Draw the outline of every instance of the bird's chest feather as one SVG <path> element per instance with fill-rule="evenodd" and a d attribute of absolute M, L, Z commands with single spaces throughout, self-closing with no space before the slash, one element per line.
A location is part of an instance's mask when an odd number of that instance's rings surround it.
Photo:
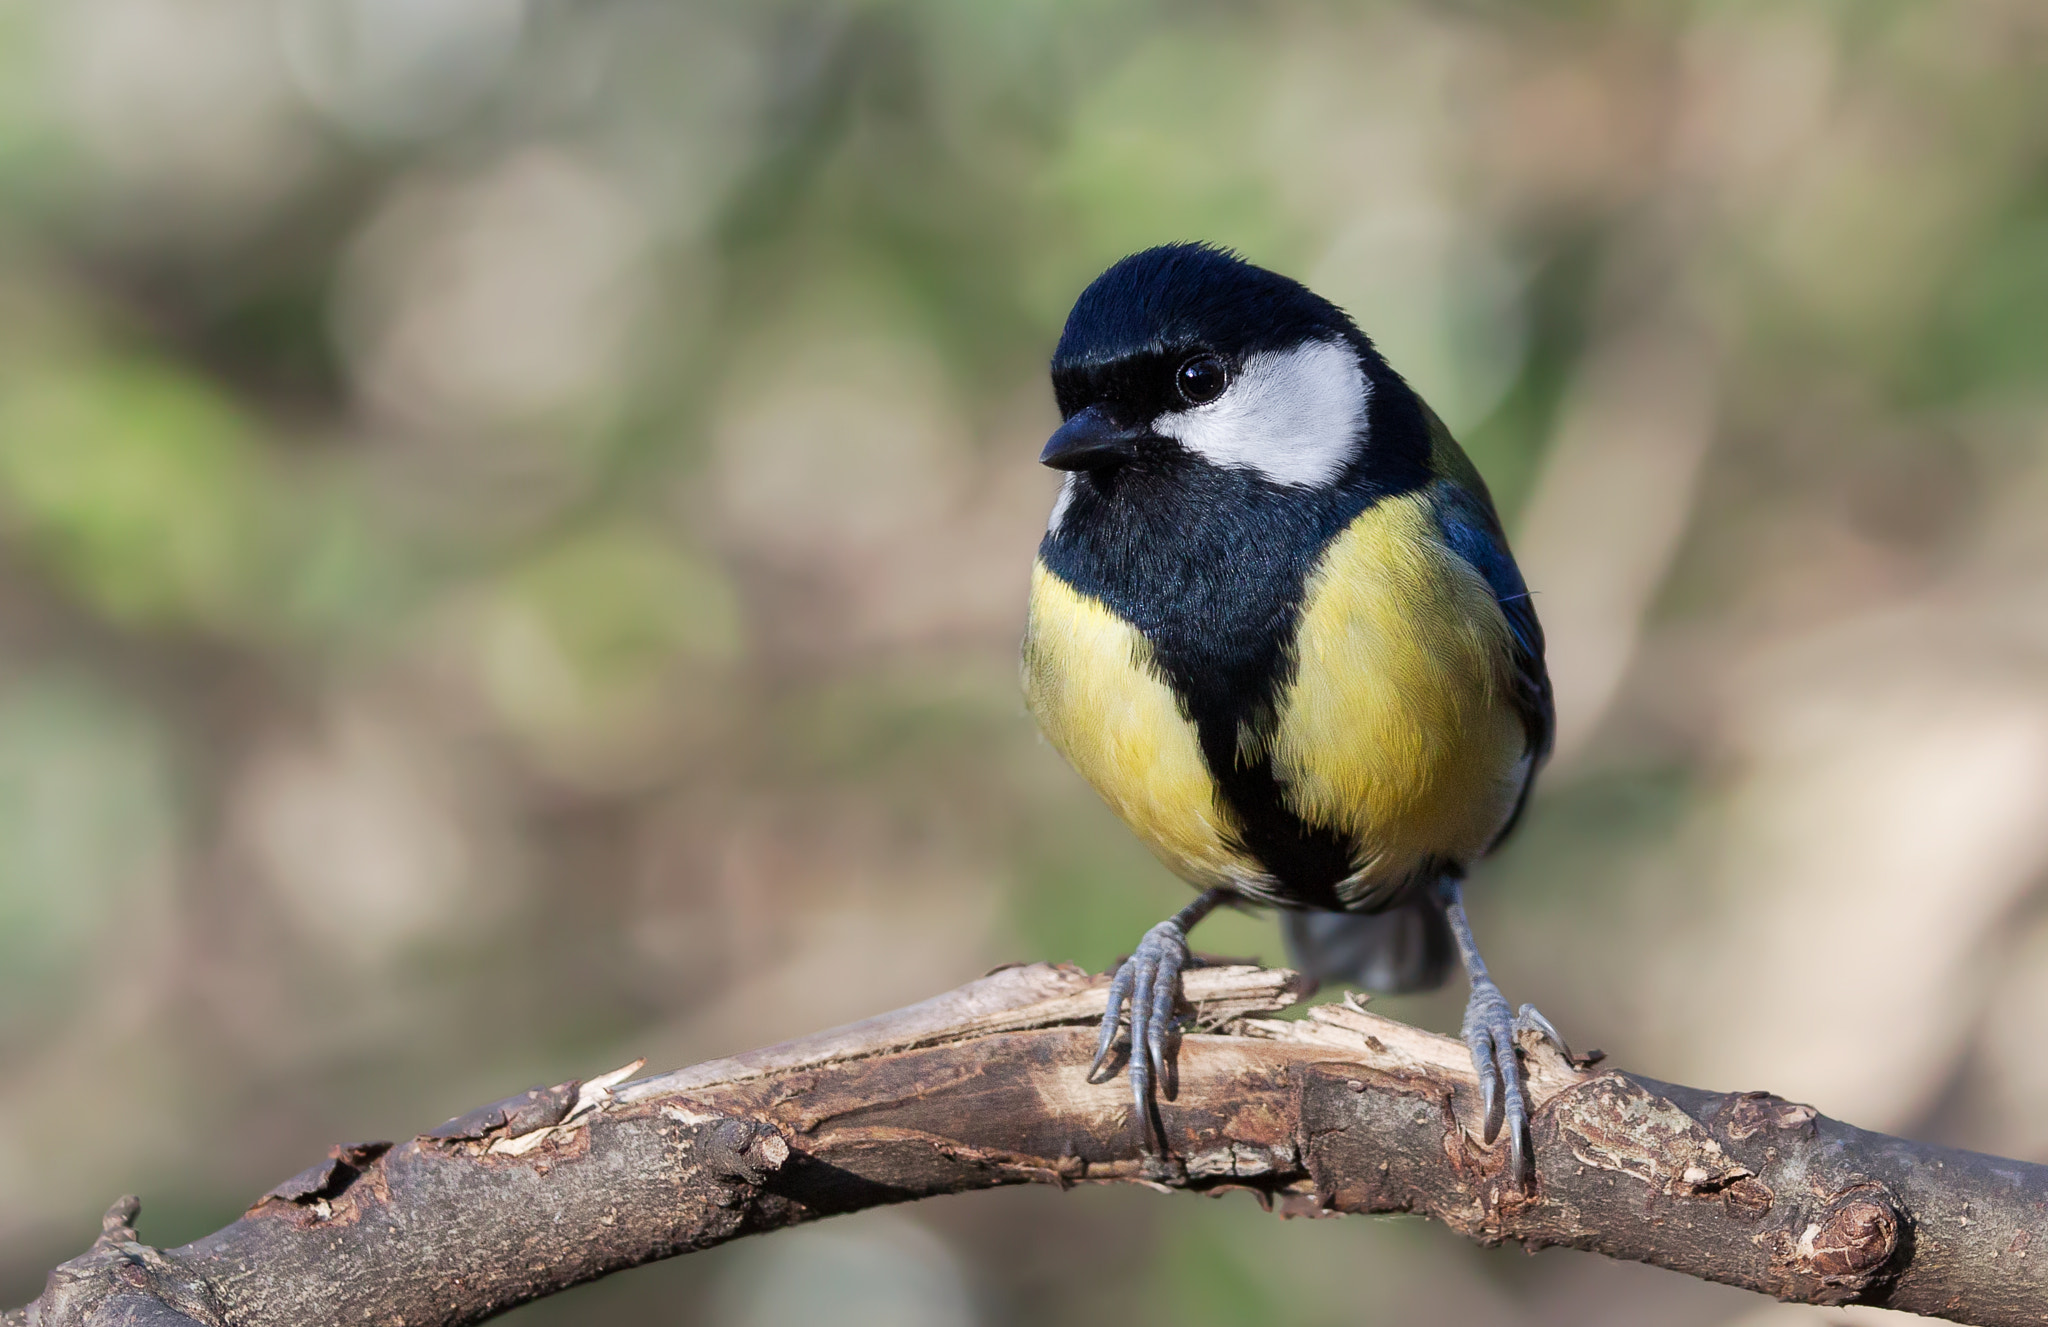
<path fill-rule="evenodd" d="M 1420 861 L 1433 858 L 1462 866 L 1484 853 L 1512 810 L 1528 771 L 1527 738 L 1509 697 L 1510 639 L 1505 619 L 1484 579 L 1442 540 L 1424 494 L 1390 498 L 1364 511 L 1332 542 L 1307 580 L 1293 642 L 1291 673 L 1266 734 L 1246 734 L 1246 746 L 1269 758 L 1289 806 L 1305 823 L 1342 830 L 1358 844 L 1359 877 L 1349 888 L 1363 895 L 1397 882 Z"/>
<path fill-rule="evenodd" d="M 1187 606 L 1210 620 L 1137 626 L 1041 560 L 1035 568 L 1022 675 L 1028 702 L 1050 740 L 1169 865 L 1196 884 L 1230 883 L 1275 896 L 1318 894 L 1325 905 L 1370 903 L 1434 862 L 1463 863 L 1481 855 L 1511 808 L 1525 770 L 1522 731 L 1505 695 L 1506 626 L 1483 579 L 1444 545 L 1422 492 L 1386 497 L 1350 520 L 1306 565 L 1291 612 L 1266 617 L 1257 629 L 1280 632 L 1268 677 L 1229 685 L 1246 693 L 1223 743 L 1217 741 L 1215 705 L 1171 638 L 1176 630 L 1238 634 L 1254 624 L 1214 621 L 1214 600 L 1191 597 Z M 1275 847 L 1275 835 L 1295 834 L 1311 851 Z M 1151 635 L 1163 637 L 1173 667 L 1163 666 Z M 1250 805 L 1260 784 L 1277 806 Z M 1335 854 L 1312 852 L 1316 840 L 1335 841 Z M 1155 615 L 1174 606 L 1149 595 Z"/>
<path fill-rule="evenodd" d="M 1033 567 L 1029 622 L 1022 653 L 1022 679 L 1027 702 L 1049 740 L 1170 868 L 1200 886 L 1225 884 L 1259 869 L 1234 848 L 1235 826 L 1203 759 L 1196 729 L 1158 666 L 1146 637 L 1098 599 L 1075 589 L 1040 562 Z"/>

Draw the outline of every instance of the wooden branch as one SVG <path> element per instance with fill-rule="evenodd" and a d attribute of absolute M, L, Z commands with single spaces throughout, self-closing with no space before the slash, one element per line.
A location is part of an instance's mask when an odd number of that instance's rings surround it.
<path fill-rule="evenodd" d="M 1810 1304 L 1874 1303 L 1991 1327 L 2043 1322 L 2048 1305 L 2048 1169 L 1859 1131 L 1766 1093 L 1716 1094 L 1568 1064 L 1539 1045 L 1525 1046 L 1534 1086 L 1537 1183 L 1525 1196 L 1505 1178 L 1503 1153 L 1477 1143 L 1471 1067 L 1463 1044 L 1342 1004 L 1320 1004 L 1296 1021 L 1267 1018 L 1300 994 L 1294 974 L 1246 967 L 1194 970 L 1187 983 L 1196 1021 L 1180 1045 L 1178 1092 L 1161 1110 L 1173 1161 L 1144 1160 L 1124 1078 L 1093 1086 L 1084 1080 L 1106 982 L 1068 967 L 1010 968 L 909 1009 L 746 1055 L 633 1082 L 626 1071 L 508 1098 L 406 1142 L 349 1145 L 260 1198 L 240 1221 L 182 1248 L 160 1251 L 135 1242 L 133 1198 L 116 1204 L 91 1250 L 56 1269 L 38 1301 L 4 1316 L 6 1327 L 260 1327 L 333 1323 L 464 1324 L 620 1269 L 810 1219 L 944 1193 L 1021 1183 L 1141 1182 L 1163 1189 L 1246 1189 L 1285 1214 L 1417 1211 L 1486 1243 L 1566 1244 Z"/>

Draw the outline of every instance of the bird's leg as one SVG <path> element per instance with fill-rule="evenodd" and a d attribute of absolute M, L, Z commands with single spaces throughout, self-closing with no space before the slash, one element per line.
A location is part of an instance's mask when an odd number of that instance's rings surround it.
<path fill-rule="evenodd" d="M 1167 1081 L 1169 1041 L 1182 972 L 1192 963 L 1186 934 L 1229 896 L 1225 889 L 1209 889 L 1172 917 L 1150 929 L 1113 977 L 1088 1082 L 1101 1082 L 1115 1042 L 1124 1001 L 1130 1003 L 1129 1072 L 1134 1102 L 1149 1140 L 1154 1134 L 1153 1084 Z"/>
<path fill-rule="evenodd" d="M 1505 1124 L 1509 1131 L 1510 1166 L 1517 1183 L 1526 1186 L 1534 1178 L 1529 1118 L 1530 1106 L 1525 1075 L 1517 1052 L 1516 1032 L 1530 1028 L 1552 1043 L 1569 1060 L 1570 1050 L 1552 1025 L 1533 1005 L 1525 1004 L 1514 1015 L 1485 966 L 1463 908 L 1460 881 L 1446 877 L 1437 887 L 1470 982 L 1470 993 L 1461 1033 L 1471 1052 L 1481 1091 L 1484 1141 L 1491 1145 Z"/>

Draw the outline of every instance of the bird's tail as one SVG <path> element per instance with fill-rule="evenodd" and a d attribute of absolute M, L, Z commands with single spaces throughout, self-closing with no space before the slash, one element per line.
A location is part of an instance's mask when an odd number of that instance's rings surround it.
<path fill-rule="evenodd" d="M 1435 988 L 1443 983 L 1456 951 L 1443 907 L 1425 894 L 1381 913 L 1353 914 L 1317 911 L 1290 911 L 1283 915 L 1283 931 L 1295 968 L 1319 979 L 1351 982 L 1375 991 L 1394 993 Z"/>

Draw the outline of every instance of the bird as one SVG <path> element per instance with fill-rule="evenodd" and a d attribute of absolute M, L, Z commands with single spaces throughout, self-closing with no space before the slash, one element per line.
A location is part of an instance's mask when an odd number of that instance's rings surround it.
<path fill-rule="evenodd" d="M 1038 459 L 1064 475 L 1032 568 L 1020 672 L 1027 705 L 1046 737 L 1160 860 L 1199 892 L 1193 902 L 1147 932 L 1114 973 L 1088 1079 L 1104 1081 L 1129 1003 L 1127 1069 L 1148 1152 L 1159 1127 L 1155 1092 L 1171 1071 L 1170 1043 L 1192 927 L 1220 906 L 1280 908 L 1293 963 L 1311 976 L 1395 991 L 1440 986 L 1456 954 L 1470 983 L 1462 1030 L 1480 1087 L 1483 1142 L 1492 1147 L 1505 1127 L 1513 1175 L 1533 1178 L 1527 1085 L 1515 1038 L 1526 1029 L 1570 1053 L 1558 1031 L 1530 1004 L 1512 1012 L 1482 959 L 1463 905 L 1465 877 L 1519 822 L 1556 729 L 1541 626 L 1485 483 L 1447 428 L 1343 310 L 1300 283 L 1208 243 L 1175 243 L 1128 255 L 1094 278 L 1073 304 L 1049 365 L 1061 422 Z"/>

